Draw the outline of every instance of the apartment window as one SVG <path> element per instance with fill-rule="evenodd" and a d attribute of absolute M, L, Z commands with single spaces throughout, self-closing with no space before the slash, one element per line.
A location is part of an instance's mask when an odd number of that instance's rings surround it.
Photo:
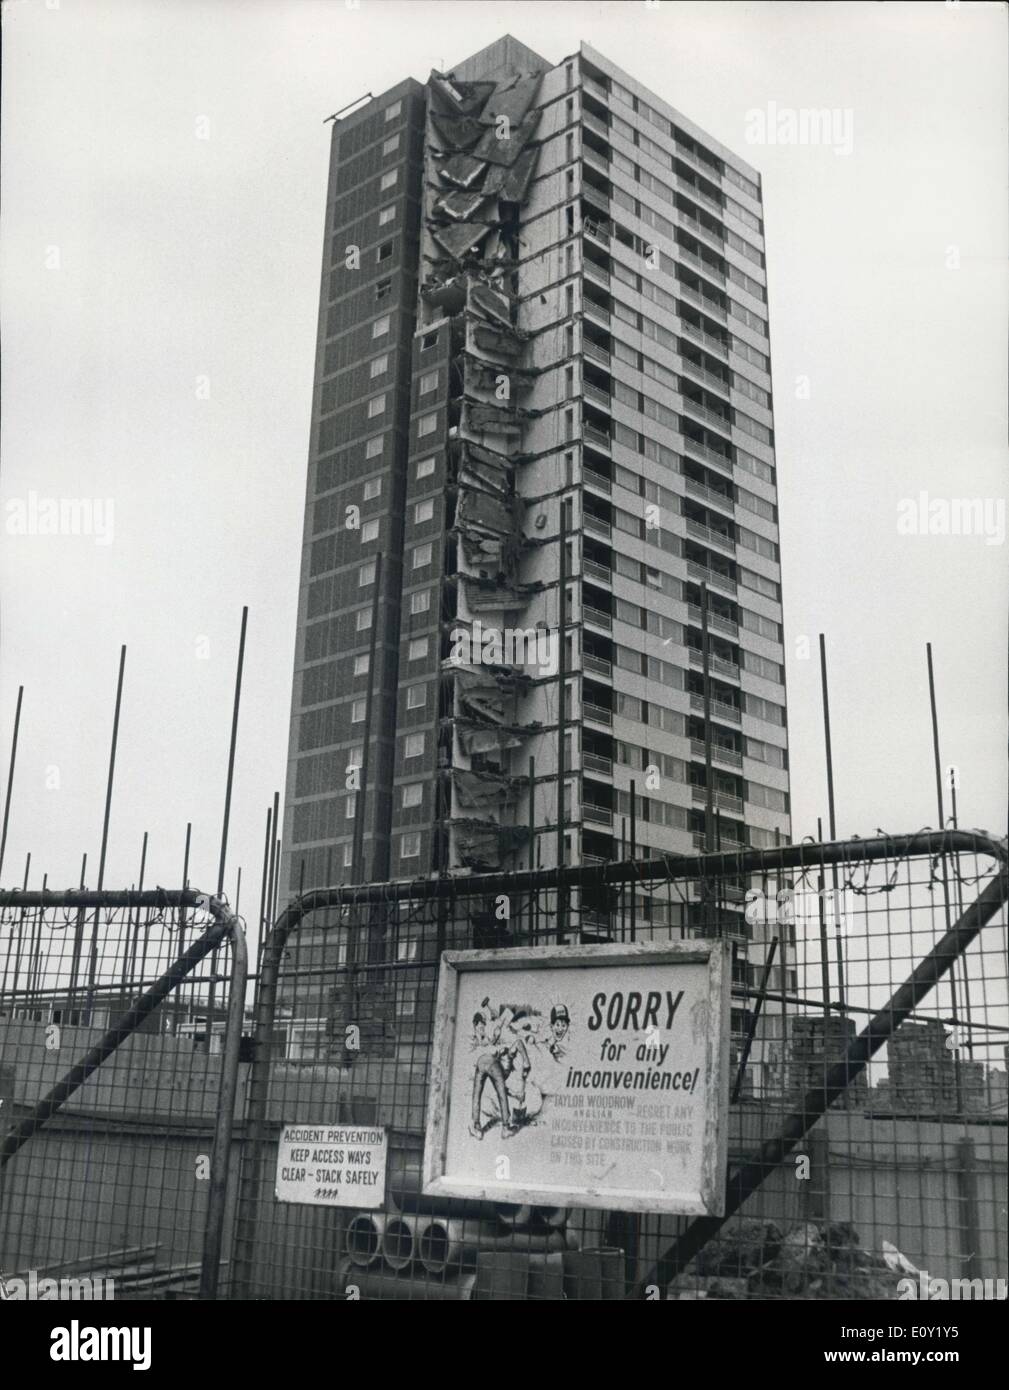
<path fill-rule="evenodd" d="M 400 115 L 403 101 L 399 100 L 389 105 L 385 110 L 384 118 L 387 123 Z"/>
<path fill-rule="evenodd" d="M 419 832 L 411 832 L 400 837 L 400 855 L 401 859 L 405 859 L 419 857 L 421 845 L 421 837 Z"/>
<path fill-rule="evenodd" d="M 352 868 L 354 859 L 354 847 L 352 841 L 347 841 L 343 847 L 343 868 Z"/>
<path fill-rule="evenodd" d="M 376 283 L 376 300 L 382 300 L 390 296 L 392 283 L 391 279 L 384 279 Z"/>
<path fill-rule="evenodd" d="M 372 500 L 380 496 L 382 491 L 382 478 L 378 477 L 366 481 L 364 485 L 363 494 L 364 501 Z"/>
<path fill-rule="evenodd" d="M 406 735 L 404 743 L 404 759 L 407 759 L 423 755 L 425 747 L 426 734 L 422 732 Z"/>
<path fill-rule="evenodd" d="M 417 434 L 420 439 L 435 432 L 437 428 L 438 420 L 438 412 L 432 412 L 420 417 L 418 421 Z"/>
<path fill-rule="evenodd" d="M 439 374 L 437 370 L 423 374 L 420 379 L 418 395 L 424 395 L 436 389 L 438 382 Z"/>
<path fill-rule="evenodd" d="M 410 937 L 399 941 L 397 945 L 397 961 L 412 961 L 417 959 L 419 943 L 417 937 Z"/>
<path fill-rule="evenodd" d="M 391 258 L 393 254 L 393 244 L 391 241 L 382 244 L 377 248 L 376 259 L 379 264 Z"/>
<path fill-rule="evenodd" d="M 434 514 L 434 499 L 426 499 L 415 504 L 414 517 L 415 524 L 419 524 L 431 520 Z"/>
<path fill-rule="evenodd" d="M 377 541 L 379 537 L 379 519 L 372 519 L 363 523 L 360 534 L 362 544 Z"/>
<path fill-rule="evenodd" d="M 429 641 L 427 637 L 411 640 L 408 649 L 408 660 L 411 661 L 426 658 L 428 654 L 429 646 Z"/>
<path fill-rule="evenodd" d="M 387 333 L 390 327 L 390 315 L 385 315 L 374 321 L 372 327 L 372 335 L 373 339 L 380 337 Z"/>
<path fill-rule="evenodd" d="M 349 793 L 346 799 L 345 806 L 345 819 L 354 819 L 356 812 L 356 793 Z"/>
<path fill-rule="evenodd" d="M 376 564 L 375 560 L 371 560 L 359 567 L 359 577 L 358 581 L 359 587 L 366 587 L 374 583 L 376 574 Z"/>
<path fill-rule="evenodd" d="M 662 573 L 657 569 L 645 566 L 645 583 L 650 586 L 661 590 L 663 586 L 662 583 Z"/>
<path fill-rule="evenodd" d="M 407 709 L 413 709 L 423 708 L 426 704 L 427 688 L 427 683 L 419 683 L 407 687 Z"/>
<path fill-rule="evenodd" d="M 354 661 L 353 672 L 354 676 L 359 676 L 368 674 L 370 667 L 370 653 L 366 653 L 355 656 Z"/>
<path fill-rule="evenodd" d="M 398 169 L 391 169 L 382 176 L 380 183 L 380 189 L 384 191 L 395 186 L 398 178 Z"/>
<path fill-rule="evenodd" d="M 402 807 L 406 809 L 421 806 L 423 801 L 423 783 L 405 785 L 402 789 Z"/>
<path fill-rule="evenodd" d="M 357 611 L 356 620 L 356 630 L 360 632 L 372 628 L 373 614 L 371 608 L 365 608 Z"/>
<path fill-rule="evenodd" d="M 383 413 L 386 407 L 386 395 L 384 394 L 371 398 L 368 402 L 367 410 L 368 418 L 374 418 Z"/>
<path fill-rule="evenodd" d="M 428 333 L 423 336 L 421 340 L 421 351 L 426 351 L 437 345 L 439 335 L 437 330 Z"/>
<path fill-rule="evenodd" d="M 388 368 L 388 355 L 383 355 L 372 360 L 370 367 L 370 377 L 374 378 L 386 372 Z"/>
<path fill-rule="evenodd" d="M 418 462 L 416 469 L 416 478 L 420 479 L 434 474 L 436 461 L 434 457 L 429 457 Z"/>
<path fill-rule="evenodd" d="M 429 610 L 430 606 L 430 590 L 422 590 L 413 593 L 411 596 L 411 613 L 416 615 Z"/>
<path fill-rule="evenodd" d="M 395 219 L 396 209 L 396 205 L 390 205 L 380 210 L 378 218 L 378 222 L 379 226 L 386 225 Z"/>
<path fill-rule="evenodd" d="M 357 699 L 352 702 L 351 709 L 351 723 L 365 722 L 366 714 L 366 699 Z"/>
<path fill-rule="evenodd" d="M 384 435 L 377 435 L 368 440 L 365 449 L 365 455 L 367 459 L 375 458 L 382 454 L 384 445 Z"/>
<path fill-rule="evenodd" d="M 412 568 L 415 569 L 426 566 L 431 563 L 433 551 L 431 542 L 414 547 L 412 553 Z"/>
<path fill-rule="evenodd" d="M 395 152 L 399 146 L 400 138 L 398 132 L 384 141 L 382 147 L 382 155 L 386 156 Z"/>

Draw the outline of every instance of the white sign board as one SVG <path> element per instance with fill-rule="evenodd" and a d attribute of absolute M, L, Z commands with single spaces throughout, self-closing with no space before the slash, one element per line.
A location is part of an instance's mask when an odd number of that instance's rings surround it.
<path fill-rule="evenodd" d="M 424 1191 L 428 1194 L 511 1202 L 681 1214 L 723 1214 L 726 1169 L 730 947 L 720 940 L 449 952 L 442 955 L 424 1159 Z"/>
<path fill-rule="evenodd" d="M 358 1208 L 380 1208 L 384 1200 L 387 1151 L 387 1134 L 385 1128 L 353 1125 L 336 1126 L 304 1123 L 283 1126 L 279 1142 L 275 1189 L 276 1200 L 289 1203 Z"/>

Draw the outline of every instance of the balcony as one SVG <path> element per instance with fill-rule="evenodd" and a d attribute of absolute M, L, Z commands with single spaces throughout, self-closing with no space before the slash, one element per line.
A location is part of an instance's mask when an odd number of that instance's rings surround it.
<path fill-rule="evenodd" d="M 612 630 L 612 615 L 589 605 L 583 605 L 582 614 L 584 620 L 608 631 Z"/>
<path fill-rule="evenodd" d="M 612 536 L 612 527 L 611 523 L 604 521 L 590 513 L 585 512 L 582 519 L 583 529 L 588 532 L 609 540 Z"/>
<path fill-rule="evenodd" d="M 735 541 L 732 536 L 688 518 L 686 522 L 687 534 L 709 545 L 713 545 L 731 554 L 735 554 Z"/>
<path fill-rule="evenodd" d="M 744 851 L 747 847 L 745 843 L 734 838 L 730 838 L 723 834 L 720 838 L 720 844 L 714 852 L 725 852 L 734 853 Z M 693 832 L 692 838 L 695 849 L 703 852 L 706 848 L 706 838 L 704 832 Z"/>
<path fill-rule="evenodd" d="M 583 466 L 583 482 L 587 485 L 591 486 L 604 493 L 611 494 L 612 490 L 612 480 L 605 476 L 586 466 Z"/>
<path fill-rule="evenodd" d="M 610 201 L 608 196 L 599 191 L 591 184 L 583 180 L 581 190 L 583 198 L 593 206 L 601 210 L 608 218 L 610 210 Z"/>
<path fill-rule="evenodd" d="M 732 496 L 717 491 L 686 476 L 685 481 L 686 492 L 691 495 L 702 499 L 706 502 L 724 509 L 730 513 L 734 513 L 735 504 Z"/>
<path fill-rule="evenodd" d="M 680 323 L 682 333 L 691 340 L 721 354 L 728 359 L 729 345 L 727 341 L 707 333 L 681 318 Z"/>
<path fill-rule="evenodd" d="M 680 282 L 678 286 L 678 293 L 681 298 L 697 307 L 710 316 L 721 320 L 727 324 L 727 313 L 718 302 L 691 289 Z"/>
<path fill-rule="evenodd" d="M 737 593 L 737 584 L 734 579 L 715 570 L 709 568 L 694 561 L 687 561 L 687 568 L 688 577 L 698 582 L 702 582 L 733 595 Z"/>
<path fill-rule="evenodd" d="M 723 432 L 727 435 L 731 435 L 732 423 L 731 418 L 696 402 L 687 395 L 682 395 L 683 408 L 693 417 L 710 425 L 714 428 Z"/>
<path fill-rule="evenodd" d="M 583 235 L 599 245 L 609 248 L 611 241 L 609 224 L 601 220 L 584 217 L 582 223 Z"/>
<path fill-rule="evenodd" d="M 702 458 L 723 472 L 732 475 L 734 466 L 731 457 L 722 454 L 686 436 L 684 440 L 684 450 L 696 457 Z"/>
<path fill-rule="evenodd" d="M 612 584 L 612 568 L 590 559 L 583 559 L 583 570 L 585 577 L 593 579 L 608 584 Z"/>
<path fill-rule="evenodd" d="M 712 804 L 719 809 L 727 811 L 737 815 L 742 815 L 743 805 L 741 798 L 724 792 L 715 791 Z M 705 787 L 697 785 L 692 785 L 692 798 L 695 803 L 706 805 L 707 799 L 707 791 Z"/>
<path fill-rule="evenodd" d="M 719 267 L 704 259 L 680 247 L 678 253 L 679 259 L 692 267 L 713 281 L 724 286 L 726 282 L 726 277 Z"/>
<path fill-rule="evenodd" d="M 676 212 L 676 221 L 699 239 L 703 239 L 710 248 L 720 253 L 724 251 L 725 243 L 725 233 L 723 228 L 715 229 L 709 228 L 690 212 L 677 207 Z"/>
<path fill-rule="evenodd" d="M 582 392 L 584 399 L 592 401 L 608 411 L 611 406 L 611 397 L 609 393 L 601 388 L 587 381 L 582 382 Z"/>
<path fill-rule="evenodd" d="M 696 365 L 689 358 L 680 354 L 681 372 L 689 375 L 691 379 L 699 382 L 718 392 L 728 395 L 731 386 L 724 379 Z"/>
<path fill-rule="evenodd" d="M 605 287 L 609 287 L 611 280 L 610 273 L 591 259 L 585 258 L 583 264 L 584 272 L 588 278 Z"/>
<path fill-rule="evenodd" d="M 582 114 L 582 123 L 585 128 L 590 130 L 607 139 L 609 138 L 610 132 L 609 125 L 587 110 L 583 109 Z"/>
<path fill-rule="evenodd" d="M 583 352 L 585 357 L 609 369 L 611 361 L 611 355 L 608 351 L 589 339 L 583 339 Z"/>
<path fill-rule="evenodd" d="M 608 757 L 585 751 L 582 755 L 583 769 L 609 776 L 613 774 L 613 760 Z"/>
<path fill-rule="evenodd" d="M 736 724 L 741 724 L 741 712 L 737 707 L 712 697 L 710 704 L 712 718 Z M 703 694 L 690 693 L 690 705 L 692 710 L 703 714 L 704 708 Z"/>
<path fill-rule="evenodd" d="M 595 80 L 586 75 L 582 75 L 582 80 L 581 84 L 584 91 L 595 97 L 598 100 L 605 103 L 608 102 L 608 90 Z"/>
<path fill-rule="evenodd" d="M 736 750 L 713 740 L 711 746 L 711 753 L 712 761 L 735 767 L 742 768 L 742 754 Z M 703 761 L 706 756 L 704 740 L 691 739 L 690 743 L 692 756 Z"/>
<path fill-rule="evenodd" d="M 691 151 L 686 148 L 680 141 L 676 139 L 675 146 L 676 157 L 713 183 L 719 183 L 722 178 L 720 170 L 700 159 Z"/>
<path fill-rule="evenodd" d="M 582 802 L 582 809 L 583 819 L 604 825 L 613 825 L 613 810 L 588 802 Z"/>
<path fill-rule="evenodd" d="M 609 172 L 609 161 L 602 155 L 590 147 L 583 144 L 581 152 L 582 162 L 608 178 Z"/>
<path fill-rule="evenodd" d="M 708 607 L 708 625 L 711 630 L 725 633 L 733 637 L 738 637 L 738 624 L 715 613 Z M 702 613 L 699 605 L 687 604 L 687 611 L 689 619 L 697 625 L 702 625 Z"/>
<path fill-rule="evenodd" d="M 583 654 L 582 662 L 585 672 L 611 679 L 613 667 L 611 661 L 591 654 Z"/>
<path fill-rule="evenodd" d="M 675 174 L 675 185 L 683 193 L 706 208 L 720 218 L 724 216 L 724 205 L 703 192 L 693 183 Z"/>
<path fill-rule="evenodd" d="M 582 707 L 583 718 L 608 726 L 612 726 L 612 710 L 590 703 L 583 702 Z"/>
<path fill-rule="evenodd" d="M 609 451 L 611 447 L 611 436 L 591 424 L 583 423 L 583 437 L 585 441 L 603 449 Z M 604 534 L 609 535 L 608 529 Z"/>
<path fill-rule="evenodd" d="M 725 676 L 737 681 L 740 679 L 740 669 L 738 665 L 725 659 L 709 653 L 709 669 L 711 673 Z M 695 648 L 689 648 L 689 663 L 696 668 L 703 669 L 703 653 Z"/>
<path fill-rule="evenodd" d="M 583 299 L 583 312 L 598 323 L 608 327 L 611 321 L 611 315 L 608 308 L 600 304 L 586 295 Z"/>

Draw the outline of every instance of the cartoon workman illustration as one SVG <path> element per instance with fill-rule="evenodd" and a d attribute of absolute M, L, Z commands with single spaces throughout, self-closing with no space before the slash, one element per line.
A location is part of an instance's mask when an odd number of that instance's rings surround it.
<path fill-rule="evenodd" d="M 524 1039 L 515 1027 L 515 1013 L 506 1005 L 492 1011 L 489 999 L 484 999 L 479 1010 L 473 1015 L 474 1045 L 478 1050 L 474 1073 L 470 1133 L 479 1140 L 495 1122 L 493 1118 L 487 1123 L 482 1122 L 481 1111 L 485 1088 L 490 1082 L 497 1105 L 502 1137 L 508 1138 L 515 1134 L 525 1119 L 525 1098 L 526 1082 L 531 1066 Z"/>

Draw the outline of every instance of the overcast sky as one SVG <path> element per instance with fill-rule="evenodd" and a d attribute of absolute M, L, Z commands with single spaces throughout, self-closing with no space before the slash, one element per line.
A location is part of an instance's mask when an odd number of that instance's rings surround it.
<path fill-rule="evenodd" d="M 828 634 L 839 832 L 908 831 L 937 822 L 924 645 L 934 643 L 943 759 L 959 765 L 961 824 L 1006 832 L 1006 13 L 1002 4 L 696 4 L 466 3 L 311 0 L 4 0 L 2 104 L 2 655 L 0 711 L 4 781 L 18 684 L 26 686 L 4 882 L 18 882 L 30 849 L 33 883 L 75 884 L 83 850 L 96 874 L 119 645 L 129 647 L 106 885 L 135 882 L 143 830 L 151 832 L 148 883 L 178 884 L 186 820 L 194 824 L 193 882 L 214 888 L 241 606 L 251 607 L 227 884 L 244 865 L 243 910 L 258 902 L 265 810 L 285 768 L 329 135 L 323 118 L 364 94 L 457 62 L 508 31 L 555 63 L 587 41 L 763 172 L 778 456 L 794 836 L 813 832 L 826 804 L 816 633 Z M 990 535 L 901 535 L 899 503 L 924 493 L 933 501 L 988 500 Z M 747 143 L 772 110 L 836 109 L 840 147 Z M 103 535 L 16 534 L 46 498 L 100 501 Z"/>

